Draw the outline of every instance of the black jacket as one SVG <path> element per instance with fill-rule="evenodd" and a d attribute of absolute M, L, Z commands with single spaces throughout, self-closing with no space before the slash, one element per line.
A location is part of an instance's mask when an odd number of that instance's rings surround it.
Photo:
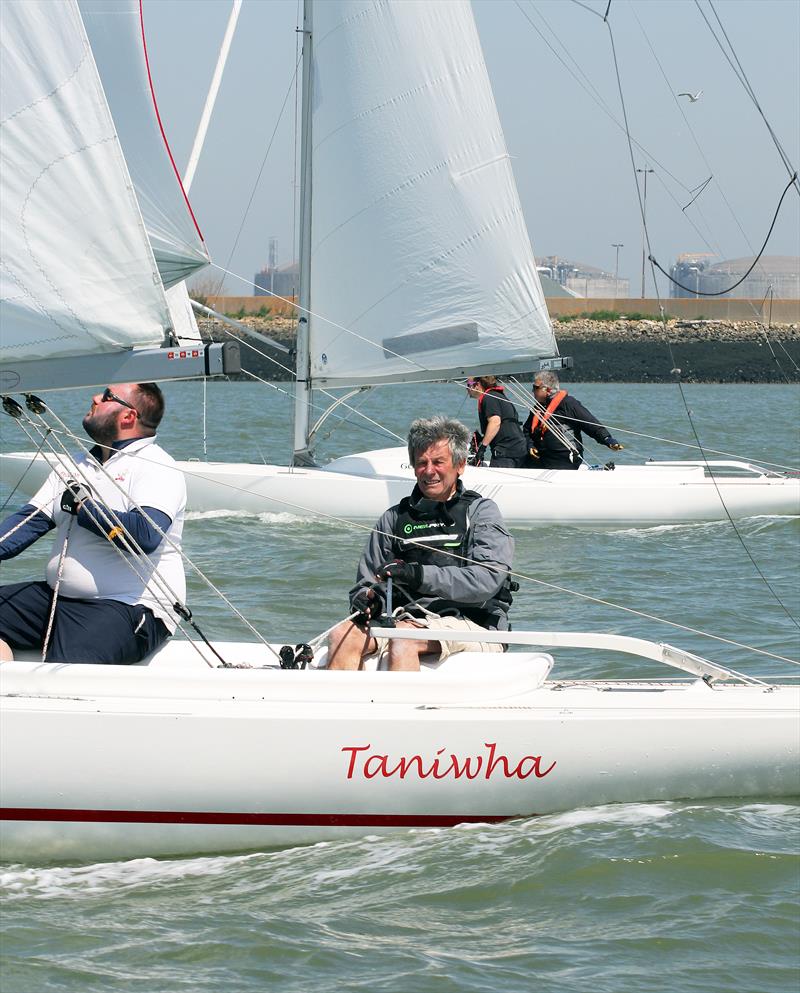
<path fill-rule="evenodd" d="M 616 443 L 607 429 L 574 397 L 567 394 L 546 422 L 546 431 L 540 424 L 532 438 L 531 427 L 535 415 L 531 412 L 523 428 L 529 447 L 538 450 L 538 457 L 530 457 L 527 466 L 534 468 L 557 469 L 577 469 L 583 460 L 583 449 L 582 436 L 584 432 L 599 443 L 608 446 Z M 570 441 L 570 446 L 565 445 L 555 433 L 553 427 Z"/>

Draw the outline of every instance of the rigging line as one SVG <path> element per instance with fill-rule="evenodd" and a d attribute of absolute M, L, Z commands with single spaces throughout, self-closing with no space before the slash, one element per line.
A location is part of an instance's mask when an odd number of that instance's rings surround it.
<path fill-rule="evenodd" d="M 246 222 L 266 164 L 291 93 L 295 84 L 300 63 L 300 58 L 298 58 L 295 65 L 293 74 L 276 121 L 256 177 L 252 187 L 248 201 L 243 212 L 242 218 L 224 268 L 220 267 L 224 273 L 230 265 Z M 224 280 L 224 274 L 218 286 L 217 294 L 220 294 Z"/>
<path fill-rule="evenodd" d="M 263 644 L 268 645 L 267 641 L 232 603 L 211 581 L 203 572 L 163 530 L 144 511 L 123 489 L 119 483 L 106 473 L 106 477 L 133 505 L 145 518 L 182 559 L 230 609 Z M 47 411 L 65 431 L 67 435 L 86 455 L 90 455 L 90 451 L 81 438 L 74 434 L 52 409 L 47 405 Z M 154 570 L 152 574 L 161 585 L 161 591 L 167 590 L 174 601 L 180 602 L 180 599 L 161 576 Z M 90 486 L 90 481 L 85 477 L 64 445 L 60 442 L 66 456 L 86 483 Z M 116 525 L 123 526 L 111 508 L 106 508 L 116 519 Z M 42 422 L 43 427 L 48 427 L 42 415 L 38 415 Z M 126 541 L 133 543 L 129 535 L 125 532 Z M 51 447 L 52 452 L 58 460 L 59 454 Z M 139 548 L 139 555 L 144 552 Z M 37 422 L 31 422 L 35 427 Z M 123 554 L 115 545 L 117 551 Z M 274 654 L 278 654 L 271 648 Z"/>
<path fill-rule="evenodd" d="M 672 283 L 690 293 L 703 297 L 716 297 L 726 295 L 741 284 L 750 274 L 759 262 L 765 250 L 778 218 L 784 198 L 797 179 L 797 173 L 795 173 L 781 194 L 773 219 L 765 239 L 757 256 L 751 265 L 740 279 L 731 286 L 722 291 L 708 292 L 701 291 L 687 287 L 682 284 L 665 271 L 652 254 L 648 256 L 650 262 Z M 648 238 L 648 250 L 650 250 L 650 244 Z"/>
<path fill-rule="evenodd" d="M 25 477 L 33 465 L 41 451 L 47 439 L 49 433 L 45 434 L 40 444 L 36 449 L 28 464 L 22 473 L 18 478 L 16 483 L 6 499 L 0 507 L 0 513 L 5 510 L 14 495 Z"/>
<path fill-rule="evenodd" d="M 710 175 L 709 177 L 696 187 L 695 191 L 690 191 L 693 195 L 691 200 L 683 207 L 681 209 L 684 214 L 688 208 L 700 197 L 707 187 L 714 179 L 713 175 Z"/>
<path fill-rule="evenodd" d="M 515 5 L 529 24 L 536 32 L 550 51 L 579 85 L 622 132 L 626 133 L 625 126 L 614 115 L 602 98 L 595 97 L 575 74 L 570 67 L 548 41 L 520 5 L 519 0 L 515 0 Z M 679 186 L 688 191 L 689 187 L 676 176 L 652 154 L 635 138 L 631 135 L 631 139 L 638 149 L 655 164 Z M 540 18 L 547 24 L 541 12 L 537 11 Z M 602 15 L 595 11 L 592 12 L 602 19 Z M 548 24 L 548 29 L 557 37 L 553 31 Z M 559 41 L 562 48 L 567 48 Z"/>
<path fill-rule="evenodd" d="M 736 64 L 735 67 L 705 15 L 698 0 L 694 0 L 696 5 L 718 45 L 745 89 L 763 120 L 789 176 L 794 174 L 792 181 L 800 195 L 800 185 L 797 181 L 797 171 L 792 164 L 779 139 L 766 116 L 758 100 L 754 90 L 748 78 L 712 1 L 708 0 L 709 5 L 721 30 Z"/>
<path fill-rule="evenodd" d="M 707 248 L 713 253 L 719 257 L 723 254 L 718 244 L 712 244 L 692 217 L 684 213 L 679 200 L 664 181 L 659 172 L 654 170 L 654 174 L 661 184 L 663 188 L 675 205 L 681 212 L 684 219 L 693 229 Z M 709 235 L 711 235 L 710 226 L 698 206 L 697 211 L 703 221 L 709 228 Z"/>
<path fill-rule="evenodd" d="M 800 630 L 800 623 L 795 619 L 756 562 L 747 545 L 728 508 L 713 472 L 710 472 L 710 478 L 726 516 L 738 540 L 756 572 L 792 623 Z M 623 115 L 627 127 L 628 123 L 627 112 L 611 22 L 606 21 Z M 708 465 L 708 459 L 702 446 L 700 439 L 682 382 L 679 377 L 677 385 L 691 429 L 704 461 Z M 651 256 L 651 271 L 655 261 L 652 257 L 649 234 L 639 182 L 635 182 L 639 201 L 643 227 L 649 255 Z M 654 271 L 653 280 L 661 313 L 662 326 L 666 335 L 666 317 Z M 638 179 L 635 169 L 635 163 L 631 138 L 628 130 L 628 146 L 633 176 L 634 180 Z M 677 367 L 671 343 L 667 337 L 667 346 L 673 368 Z M 789 187 L 788 185 L 782 195 L 778 210 Z"/>
<path fill-rule="evenodd" d="M 713 178 L 714 171 L 693 129 L 683 106 L 675 93 L 675 89 L 668 77 L 658 57 L 647 33 L 633 5 L 631 9 L 637 23 L 669 90 L 673 100 L 683 118 L 685 124 L 694 141 L 696 147 Z M 715 180 L 715 184 L 733 220 L 750 248 L 751 254 L 755 254 L 748 237 L 740 222 L 738 217 L 727 198 L 721 184 Z"/>

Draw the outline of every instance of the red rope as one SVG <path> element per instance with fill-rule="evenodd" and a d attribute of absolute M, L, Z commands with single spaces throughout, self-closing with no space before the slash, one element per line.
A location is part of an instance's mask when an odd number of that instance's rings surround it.
<path fill-rule="evenodd" d="M 199 238 L 205 246 L 205 242 L 182 182 L 181 176 L 173 157 L 160 115 L 154 90 L 150 68 L 145 34 L 143 12 L 143 0 L 139 0 L 139 6 L 141 33 L 146 70 L 154 109 L 161 134 L 171 163 Z"/>

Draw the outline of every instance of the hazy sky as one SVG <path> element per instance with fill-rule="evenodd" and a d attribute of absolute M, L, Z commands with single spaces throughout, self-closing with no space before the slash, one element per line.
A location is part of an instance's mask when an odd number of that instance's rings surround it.
<path fill-rule="evenodd" d="M 731 259 L 756 252 L 764 239 L 788 175 L 766 127 L 703 19 L 703 12 L 721 37 L 715 9 L 765 114 L 795 168 L 800 164 L 800 3 L 795 0 L 712 0 L 636 0 L 612 0 L 610 17 L 632 136 L 647 150 L 635 152 L 636 166 L 655 169 L 648 177 L 647 215 L 653 253 L 666 268 L 681 251 L 712 251 Z M 623 244 L 619 257 L 620 276 L 630 278 L 632 296 L 640 293 L 642 228 L 633 174 L 622 119 L 608 30 L 602 20 L 607 0 L 473 0 L 474 11 L 534 250 L 537 256 L 554 254 L 613 271 L 616 241 Z M 280 265 L 293 259 L 296 201 L 294 180 L 296 27 L 302 6 L 295 0 L 244 0 L 236 37 L 190 197 L 215 262 L 249 279 L 267 262 L 269 237 L 277 237 Z M 144 0 L 145 24 L 159 106 L 177 163 L 185 167 L 230 9 L 230 0 Z M 766 253 L 800 256 L 800 197 L 790 189 Z M 229 276 L 224 291 L 247 295 L 253 289 Z M 693 191 L 713 174 L 713 181 L 685 213 Z M 695 104 L 673 95 L 684 90 L 703 93 Z"/>

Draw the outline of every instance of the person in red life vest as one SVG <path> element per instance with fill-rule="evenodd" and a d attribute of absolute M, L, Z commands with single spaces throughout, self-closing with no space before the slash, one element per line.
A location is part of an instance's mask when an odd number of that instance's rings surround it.
<path fill-rule="evenodd" d="M 468 379 L 466 385 L 470 396 L 477 399 L 480 428 L 473 436 L 471 465 L 483 465 L 486 447 L 491 450 L 491 468 L 514 468 L 523 465 L 527 456 L 527 447 L 515 406 L 504 396 L 504 389 L 494 375 Z"/>
<path fill-rule="evenodd" d="M 560 387 L 557 373 L 543 370 L 534 376 L 533 393 L 538 408 L 531 412 L 524 425 L 523 430 L 528 443 L 528 459 L 525 467 L 548 469 L 578 469 L 583 461 L 582 433 L 614 451 L 622 450 L 624 446 L 617 441 L 586 407 Z"/>

